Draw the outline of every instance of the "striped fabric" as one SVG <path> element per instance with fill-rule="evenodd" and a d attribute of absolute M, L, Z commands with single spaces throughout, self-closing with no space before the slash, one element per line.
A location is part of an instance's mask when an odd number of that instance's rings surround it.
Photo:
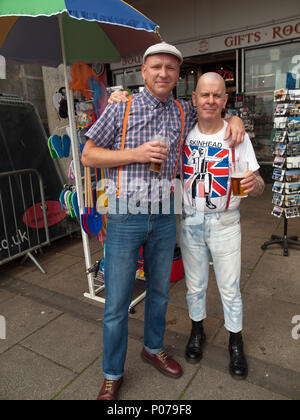
<path fill-rule="evenodd" d="M 166 185 L 173 180 L 176 163 L 181 132 L 181 119 L 180 110 L 171 97 L 163 102 L 161 102 L 150 94 L 148 90 L 144 89 L 142 93 L 134 95 L 128 121 L 125 149 L 137 148 L 146 142 L 150 141 L 155 134 L 162 133 L 170 138 L 169 153 L 167 160 L 164 162 L 161 175 L 148 170 L 148 164 L 136 163 L 129 165 L 123 167 L 120 191 L 120 197 L 125 199 L 142 190 L 145 194 L 145 200 L 150 201 L 149 194 L 154 183 L 158 181 L 166 180 Z M 115 104 L 107 107 L 107 108 L 100 118 L 85 135 L 94 141 L 97 146 L 114 150 L 121 150 L 123 121 L 126 109 L 126 104 Z M 183 138 L 184 140 L 197 121 L 197 115 L 194 107 L 184 101 L 180 101 L 185 115 L 185 124 Z M 110 182 L 106 191 L 108 195 L 112 195 L 116 194 L 116 188 L 118 180 L 118 168 L 112 168 L 109 172 L 109 176 Z M 154 199 L 152 191 L 151 200 L 160 199 L 157 195 Z"/>

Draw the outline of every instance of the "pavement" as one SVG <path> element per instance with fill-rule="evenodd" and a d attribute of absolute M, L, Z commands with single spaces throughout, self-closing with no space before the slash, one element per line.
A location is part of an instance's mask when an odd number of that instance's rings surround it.
<path fill-rule="evenodd" d="M 184 360 L 184 350 L 190 331 L 190 325 L 185 298 L 186 289 L 184 279 L 171 284 L 171 298 L 167 315 L 167 329 L 165 337 L 165 348 L 183 365 L 184 375 L 179 379 L 171 379 L 162 375 L 150 365 L 144 363 L 140 357 L 143 335 L 144 302 L 138 303 L 135 314 L 130 314 L 128 352 L 123 386 L 120 391 L 120 400 L 144 401 L 148 400 L 171 401 L 222 400 L 300 400 L 300 248 L 291 248 L 288 257 L 284 257 L 281 246 L 275 245 L 262 252 L 261 246 L 273 234 L 283 235 L 283 221 L 271 216 L 272 186 L 268 185 L 263 198 L 248 198 L 242 202 L 243 262 L 241 284 L 244 306 L 244 334 L 245 350 L 249 365 L 249 375 L 246 381 L 233 381 L 228 372 L 228 334 L 224 328 L 223 312 L 213 271 L 211 271 L 207 300 L 208 316 L 204 324 L 208 340 L 202 361 L 194 366 Z M 48 273 L 44 276 L 29 259 L 23 265 L 17 260 L 0 267 L 0 314 L 6 319 L 6 339 L 0 339 L 0 400 L 95 400 L 103 381 L 101 370 L 103 304 L 82 295 L 89 291 L 80 236 L 74 235 L 54 242 L 35 256 Z M 96 263 L 101 254 L 101 247 L 97 239 L 91 239 L 92 256 Z M 300 219 L 289 221 L 289 235 L 300 235 Z M 137 279 L 135 295 L 139 295 L 144 289 L 144 282 Z"/>

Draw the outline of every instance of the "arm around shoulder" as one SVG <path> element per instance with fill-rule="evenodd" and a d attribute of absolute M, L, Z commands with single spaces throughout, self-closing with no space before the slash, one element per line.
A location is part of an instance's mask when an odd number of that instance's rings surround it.
<path fill-rule="evenodd" d="M 227 131 L 226 130 L 225 140 L 227 140 L 231 137 L 230 148 L 233 148 L 244 142 L 245 136 L 245 127 L 243 122 L 240 118 L 236 116 L 233 116 L 225 120 L 228 124 Z"/>

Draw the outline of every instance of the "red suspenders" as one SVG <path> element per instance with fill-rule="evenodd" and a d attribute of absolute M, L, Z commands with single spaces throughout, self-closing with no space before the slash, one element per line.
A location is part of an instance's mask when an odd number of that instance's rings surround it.
<path fill-rule="evenodd" d="M 129 98 L 126 110 L 123 124 L 122 139 L 121 151 L 123 151 L 125 147 L 125 140 L 127 128 L 129 114 L 132 102 L 132 96 L 129 96 Z M 118 198 L 120 195 L 120 188 L 121 178 L 123 167 L 124 166 L 120 166 L 118 176 L 117 195 Z"/>
<path fill-rule="evenodd" d="M 178 152 L 177 160 L 173 179 L 175 180 L 177 172 L 178 165 L 180 156 L 182 142 L 183 138 L 184 128 L 184 121 L 185 123 L 184 117 L 184 113 L 182 107 L 178 101 L 176 100 L 175 99 L 175 104 L 179 107 L 181 115 L 181 132 L 180 141 L 179 145 Z M 172 192 L 174 192 L 174 186 L 172 186 Z"/>
<path fill-rule="evenodd" d="M 226 210 L 230 209 L 229 208 L 232 192 L 232 185 L 230 181 L 230 186 L 228 194 L 227 201 Z M 232 162 L 235 163 L 235 149 L 232 149 Z M 230 174 L 229 175 L 230 177 Z"/>

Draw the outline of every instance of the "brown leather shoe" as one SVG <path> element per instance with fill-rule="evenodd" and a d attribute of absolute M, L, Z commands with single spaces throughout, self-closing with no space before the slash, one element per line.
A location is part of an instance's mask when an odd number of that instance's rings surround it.
<path fill-rule="evenodd" d="M 181 366 L 173 359 L 168 356 L 164 351 L 162 351 L 156 354 L 152 354 L 148 352 L 147 352 L 144 347 L 141 353 L 142 359 L 152 364 L 162 373 L 170 377 L 177 378 L 181 377 L 183 373 Z"/>
<path fill-rule="evenodd" d="M 97 400 L 118 400 L 118 391 L 122 383 L 123 379 L 123 378 L 118 379 L 120 380 L 109 380 L 105 379 L 103 385 L 101 389 L 98 397 Z"/>

